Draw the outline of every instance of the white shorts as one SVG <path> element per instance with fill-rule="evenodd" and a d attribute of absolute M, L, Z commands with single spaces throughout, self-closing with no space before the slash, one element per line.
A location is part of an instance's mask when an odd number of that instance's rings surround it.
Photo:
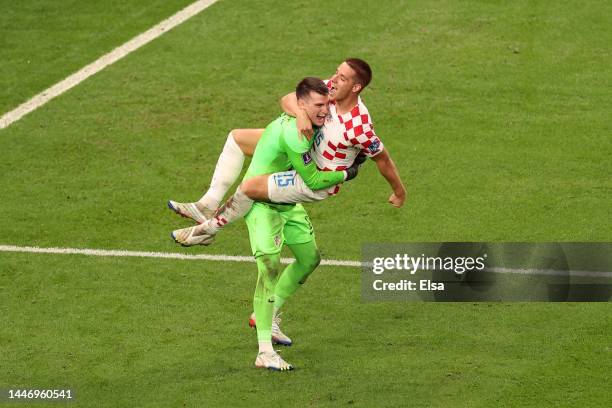
<path fill-rule="evenodd" d="M 338 186 L 333 186 L 327 189 L 312 191 L 305 183 L 296 171 L 290 171 L 275 173 L 268 177 L 268 195 L 271 202 L 276 203 L 295 203 L 319 201 L 336 194 L 338 190 Z"/>

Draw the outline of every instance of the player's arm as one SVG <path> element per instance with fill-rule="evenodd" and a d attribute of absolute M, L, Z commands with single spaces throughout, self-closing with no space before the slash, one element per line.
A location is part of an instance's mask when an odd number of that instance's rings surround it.
<path fill-rule="evenodd" d="M 300 139 L 298 135 L 297 131 L 294 127 L 291 129 L 285 129 L 280 139 L 281 147 L 286 153 L 292 167 L 301 177 L 306 185 L 312 190 L 317 190 L 324 189 L 343 182 L 355 176 L 346 172 L 348 171 L 319 171 L 316 166 L 315 162 L 309 152 L 310 144 L 308 141 Z"/>
<path fill-rule="evenodd" d="M 395 207 L 400 208 L 404 203 L 406 199 L 406 190 L 402 182 L 397 169 L 387 150 L 383 148 L 381 152 L 371 158 L 375 161 L 375 162 L 380 173 L 387 181 L 392 188 L 393 192 L 388 201 Z"/>
<path fill-rule="evenodd" d="M 292 166 L 301 177 L 306 185 L 312 190 L 317 190 L 324 189 L 343 182 L 347 179 L 347 173 L 344 171 L 319 171 L 309 152 L 300 152 L 291 150 L 287 153 Z"/>
<path fill-rule="evenodd" d="M 295 92 L 293 92 L 288 94 L 281 98 L 280 104 L 284 112 L 291 116 L 296 118 L 296 122 L 297 128 L 299 133 L 308 138 L 312 137 L 314 134 L 312 123 L 304 111 L 300 109 L 297 102 L 297 98 Z"/>

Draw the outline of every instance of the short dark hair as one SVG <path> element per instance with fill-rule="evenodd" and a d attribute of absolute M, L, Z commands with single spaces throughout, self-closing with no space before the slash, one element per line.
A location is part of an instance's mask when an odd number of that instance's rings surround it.
<path fill-rule="evenodd" d="M 329 95 L 329 90 L 326 84 L 320 78 L 312 77 L 306 77 L 300 81 L 296 87 L 296 95 L 297 99 L 301 99 L 309 96 L 310 92 L 315 92 L 321 95 Z"/>
<path fill-rule="evenodd" d="M 357 58 L 348 58 L 344 61 L 355 71 L 355 82 L 362 84 L 362 90 L 371 82 L 372 76 L 372 71 L 368 63 L 361 59 Z"/>

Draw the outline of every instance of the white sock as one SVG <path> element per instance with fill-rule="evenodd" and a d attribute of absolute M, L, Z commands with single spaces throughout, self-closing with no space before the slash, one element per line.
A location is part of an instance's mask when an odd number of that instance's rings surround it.
<path fill-rule="evenodd" d="M 214 210 L 218 207 L 220 203 L 229 189 L 237 179 L 241 172 L 245 157 L 244 154 L 235 140 L 231 131 L 228 136 L 222 152 L 219 157 L 212 178 L 210 186 L 206 193 L 197 201 L 207 208 Z"/>
<path fill-rule="evenodd" d="M 266 340 L 268 341 L 259 341 L 259 352 L 274 352 L 274 351 L 271 340 Z"/>
<path fill-rule="evenodd" d="M 254 201 L 243 193 L 239 186 L 236 191 L 218 211 L 215 217 L 208 221 L 207 227 L 210 231 L 215 233 L 225 226 L 242 217 L 247 214 L 254 202 Z"/>

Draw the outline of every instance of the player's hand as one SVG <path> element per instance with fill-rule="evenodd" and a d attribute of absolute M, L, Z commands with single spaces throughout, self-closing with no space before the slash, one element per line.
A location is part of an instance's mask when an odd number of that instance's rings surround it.
<path fill-rule="evenodd" d="M 365 154 L 361 153 L 359 153 L 354 160 L 353 164 L 359 166 L 364 163 L 367 159 L 367 157 Z"/>
<path fill-rule="evenodd" d="M 312 128 L 312 123 L 304 111 L 300 110 L 296 116 L 296 125 L 299 133 L 309 139 L 314 135 L 313 126 Z"/>
<path fill-rule="evenodd" d="M 402 207 L 406 199 L 406 193 L 404 192 L 398 194 L 394 193 L 390 196 L 388 202 L 393 206 L 397 208 L 398 208 Z"/>
<path fill-rule="evenodd" d="M 354 161 L 351 166 L 344 170 L 345 172 L 345 181 L 348 181 L 353 179 L 357 176 L 360 166 L 364 163 L 367 158 L 368 157 L 362 154 L 359 154 L 354 160 Z"/>

